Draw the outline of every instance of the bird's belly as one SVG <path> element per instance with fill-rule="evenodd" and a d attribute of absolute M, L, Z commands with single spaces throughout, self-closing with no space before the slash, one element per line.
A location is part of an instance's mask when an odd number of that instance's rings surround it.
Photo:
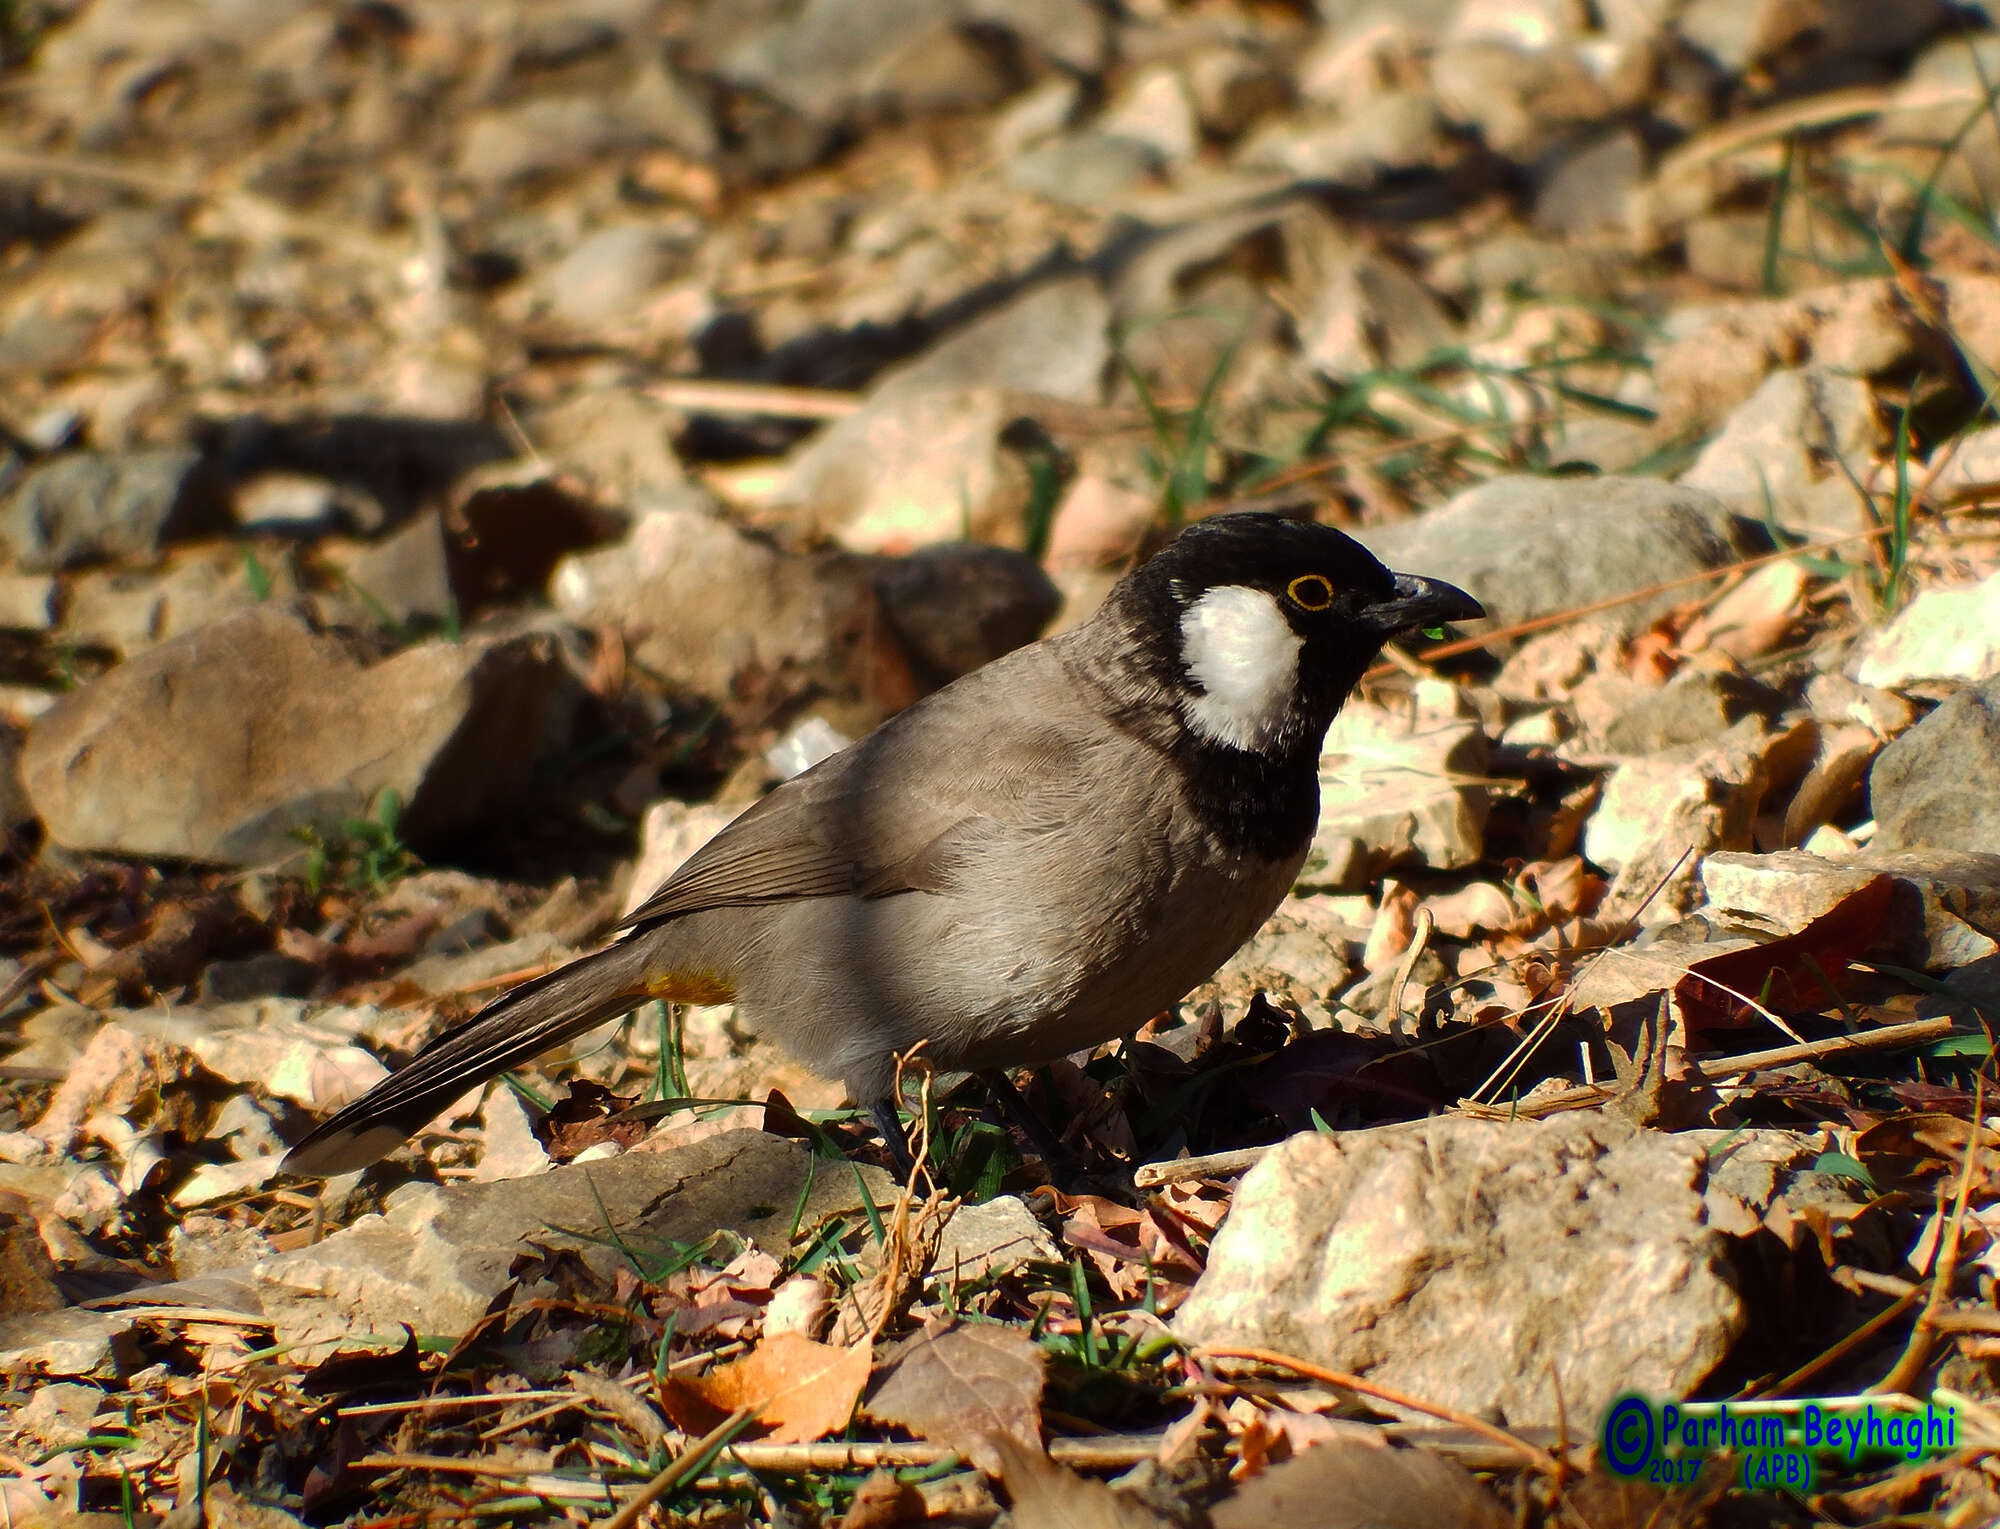
<path fill-rule="evenodd" d="M 1260 928 L 1291 886 L 1299 867 L 1296 862 L 1250 864 L 1228 873 L 1207 869 L 1182 875 L 1162 895 L 1146 917 L 1143 938 L 1122 943 L 1083 968 L 1063 1002 L 1021 1013 L 1021 1022 L 990 1061 L 975 1056 L 963 1065 L 1016 1065 L 1044 1061 L 1129 1034 L 1206 980 Z"/>
<path fill-rule="evenodd" d="M 730 966 L 745 974 L 738 991 L 740 1009 L 752 1026 L 817 1070 L 843 1079 L 858 1098 L 880 1097 L 893 1070 L 893 1055 L 922 1042 L 933 1065 L 953 1070 L 1037 1063 L 1129 1033 L 1211 975 L 1264 921 L 1292 883 L 1299 864 L 1294 860 L 1123 874 L 1134 867 L 1102 867 L 1088 887 L 1051 899 L 1047 887 L 987 886 L 977 892 L 905 893 L 876 899 L 816 898 L 762 910 L 760 939 Z"/>

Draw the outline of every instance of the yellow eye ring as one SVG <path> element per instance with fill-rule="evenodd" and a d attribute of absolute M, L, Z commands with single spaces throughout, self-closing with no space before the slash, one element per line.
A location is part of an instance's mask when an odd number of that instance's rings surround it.
<path fill-rule="evenodd" d="M 1334 601 L 1334 588 L 1330 580 L 1322 574 L 1312 573 L 1293 579 L 1287 586 L 1287 595 L 1296 604 L 1306 610 L 1316 612 L 1326 610 Z"/>

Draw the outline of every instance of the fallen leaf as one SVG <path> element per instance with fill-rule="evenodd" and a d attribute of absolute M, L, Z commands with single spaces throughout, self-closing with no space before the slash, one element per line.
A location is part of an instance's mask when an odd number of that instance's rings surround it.
<path fill-rule="evenodd" d="M 300 1376 L 299 1385 L 307 1395 L 345 1398 L 379 1392 L 408 1391 L 424 1379 L 425 1362 L 414 1331 L 405 1324 L 406 1341 L 400 1349 L 387 1352 L 337 1353 Z"/>
<path fill-rule="evenodd" d="M 996 1445 L 1011 1440 L 1040 1454 L 1040 1402 L 1044 1356 L 1040 1347 L 1018 1330 L 993 1324 L 934 1324 L 900 1343 L 884 1358 L 881 1381 L 865 1405 L 868 1414 L 950 1447 L 990 1474 L 998 1474 L 1003 1457 Z"/>
<path fill-rule="evenodd" d="M 706 1433 L 739 1407 L 753 1408 L 761 1435 L 774 1442 L 807 1443 L 844 1427 L 869 1376 L 871 1357 L 869 1347 L 836 1348 L 790 1332 L 769 1337 L 748 1355 L 695 1378 L 670 1377 L 661 1389 L 662 1408 L 674 1424 L 690 1434 Z"/>
<path fill-rule="evenodd" d="M 1431 1529 L 1439 1524 L 1461 1529 L 1509 1529 L 1515 1519 L 1469 1472 L 1444 1457 L 1418 1450 L 1347 1438 L 1318 1444 L 1252 1478 L 1209 1513 L 1215 1529 L 1383 1529 Z"/>
<path fill-rule="evenodd" d="M 537 1123 L 535 1133 L 553 1160 L 566 1163 L 587 1149 L 606 1141 L 628 1148 L 643 1140 L 651 1128 L 651 1122 L 640 1120 L 618 1121 L 613 1117 L 639 1102 L 638 1096 L 621 1096 L 588 1079 L 571 1080 L 566 1098 L 556 1103 Z"/>
<path fill-rule="evenodd" d="M 1939 1174 L 1961 1174 L 1967 1150 L 1974 1140 L 1975 1128 L 1966 1120 L 1940 1111 L 1903 1113 L 1885 1118 L 1856 1134 L 1852 1154 L 1864 1164 L 1878 1186 L 1909 1186 Z M 2000 1134 L 1983 1125 L 1977 1127 L 1978 1167 L 1983 1180 L 1990 1181 L 2000 1165 Z"/>
<path fill-rule="evenodd" d="M 1016 1529 L 1170 1529 L 1171 1522 L 1139 1502 L 1105 1484 L 1070 1471 L 1051 1460 L 1038 1444 L 1030 1447 L 1013 1438 L 995 1437 L 991 1442 L 996 1465 L 987 1472 L 999 1478 L 1011 1501 L 1011 1520 Z"/>
<path fill-rule="evenodd" d="M 1892 877 L 1876 876 L 1796 933 L 1768 943 L 1732 950 L 1694 962 L 1674 987 L 1675 1000 L 1691 1032 L 1744 1027 L 1757 1021 L 1756 1011 L 1745 1000 L 1776 1010 L 1821 1008 L 1839 1002 L 1851 962 L 1859 958 L 1875 943 L 1887 918 L 1896 886 Z"/>
<path fill-rule="evenodd" d="M 854 1494 L 838 1529 L 896 1529 L 903 1524 L 922 1524 L 927 1517 L 923 1495 L 915 1485 L 899 1481 L 893 1472 L 879 1468 L 866 1477 Z"/>

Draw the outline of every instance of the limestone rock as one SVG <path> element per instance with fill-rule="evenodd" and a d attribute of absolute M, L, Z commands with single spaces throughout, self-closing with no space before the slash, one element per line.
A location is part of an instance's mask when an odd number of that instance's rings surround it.
<path fill-rule="evenodd" d="M 1189 1342 L 1267 1346 L 1517 1426 L 1551 1425 L 1561 1416 L 1596 1416 L 1622 1391 L 1684 1397 L 1722 1360 L 1746 1323 L 1743 1305 L 1730 1279 L 1724 1237 L 1707 1223 L 1703 1194 L 1706 1154 L 1698 1145 L 1602 1119 L 1561 1116 L 1533 1123 L 1438 1117 L 1407 1130 L 1296 1135 L 1264 1159 L 1243 1179 L 1204 1273 L 1174 1324 Z"/>
<path fill-rule="evenodd" d="M 1389 867 L 1413 863 L 1438 870 L 1458 869 L 1478 861 L 1483 849 L 1483 830 L 1490 802 L 1484 783 L 1488 748 L 1478 720 L 1459 714 L 1460 698 L 1450 685 L 1420 685 L 1411 713 L 1351 701 L 1330 728 L 1320 763 L 1321 813 L 1299 884 L 1311 888 L 1353 891 Z"/>
<path fill-rule="evenodd" d="M 1975 584 L 1932 588 L 1923 591 L 1866 643 L 1854 676 L 1861 684 L 1889 689 L 1920 679 L 1949 679 L 1979 682 L 2000 673 L 2000 574 Z"/>
<path fill-rule="evenodd" d="M 1721 912 L 1753 918 L 1779 934 L 1793 934 L 1881 874 L 1891 875 L 1897 886 L 1868 955 L 1894 964 L 1932 970 L 1955 969 L 2000 952 L 2000 855 L 1932 848 L 1886 853 L 1872 849 L 1850 860 L 1834 861 L 1798 850 L 1764 854 L 1717 852 L 1704 857 L 1699 878 L 1709 906 Z"/>
<path fill-rule="evenodd" d="M 1639 902 L 1654 893 L 1642 912 L 1648 922 L 1662 921 L 1685 911 L 1700 857 L 1711 850 L 1748 848 L 1752 819 L 1766 787 L 1765 748 L 1761 718 L 1746 718 L 1721 739 L 1622 761 L 1606 778 L 1598 805 L 1586 823 L 1581 847 L 1588 860 L 1618 872 L 1605 906 L 1617 914 L 1640 913 Z"/>
<path fill-rule="evenodd" d="M 1715 493 L 1741 505 L 1747 515 L 1761 519 L 1767 506 L 1782 520 L 1822 526 L 1847 524 L 1861 511 L 1858 497 L 1839 463 L 1864 463 L 1875 458 L 1884 433 L 1868 384 L 1858 377 L 1816 368 L 1773 371 L 1731 415 L 1679 482 Z"/>
<path fill-rule="evenodd" d="M 1725 565 L 1753 547 L 1756 533 L 1739 521 L 1725 502 L 1701 490 L 1635 477 L 1539 478 L 1500 477 L 1465 492 L 1437 511 L 1398 524 L 1363 530 L 1358 537 L 1388 565 L 1447 579 L 1473 592 L 1498 624 L 1509 624 L 1572 608 Z M 1612 611 L 1606 618 L 1627 632 L 1640 629 L 1685 596 L 1670 590 Z"/>
<path fill-rule="evenodd" d="M 168 450 L 130 453 L 80 452 L 55 457 L 28 472 L 0 507 L 0 546 L 10 550 L 19 568 L 31 572 L 57 571 L 103 560 L 153 553 L 168 542 L 226 528 L 232 519 L 226 483 L 215 462 L 197 452 Z"/>
<path fill-rule="evenodd" d="M 1878 828 L 1872 847 L 1885 852 L 1931 847 L 2000 855 L 2000 676 L 1954 694 L 1880 754 L 1870 774 L 1870 793 Z"/>
<path fill-rule="evenodd" d="M 22 775 L 32 802 L 54 841 L 69 847 L 232 864 L 261 864 L 299 852 L 299 828 L 338 837 L 342 819 L 366 817 L 383 792 L 393 791 L 403 805 L 399 831 L 413 840 L 465 826 L 524 790 L 542 758 L 566 745 L 580 689 L 548 638 L 534 635 L 419 645 L 371 665 L 353 644 L 320 634 L 289 612 L 258 605 L 128 660 L 38 717 L 21 758 Z"/>
<path fill-rule="evenodd" d="M 863 569 L 849 561 L 790 554 L 715 517 L 676 508 L 643 515 L 621 544 L 572 556 L 559 564 L 551 581 L 551 598 L 562 615 L 582 626 L 612 626 L 622 634 L 633 657 L 671 690 L 713 697 L 727 696 L 742 676 L 804 676 L 845 694 L 856 694 L 867 671 L 867 635 L 882 627 L 877 599 Z"/>
<path fill-rule="evenodd" d="M 405 1321 L 428 1333 L 467 1331 L 506 1284 L 527 1239 L 543 1247 L 568 1247 L 608 1271 L 625 1256 L 619 1248 L 697 1241 L 725 1227 L 774 1252 L 784 1252 L 811 1162 L 803 1148 L 761 1132 L 738 1131 L 666 1152 L 635 1152 L 614 1159 L 559 1168 L 526 1179 L 448 1186 L 413 1184 L 393 1197 L 385 1214 L 367 1217 L 313 1246 L 259 1261 L 249 1270 L 251 1288 L 282 1342 L 336 1342 L 371 1333 L 393 1338 Z M 813 1176 L 800 1225 L 808 1227 L 859 1204 L 854 1174 Z M 879 1206 L 892 1204 L 895 1190 L 880 1169 L 867 1168 L 868 1192 Z"/>

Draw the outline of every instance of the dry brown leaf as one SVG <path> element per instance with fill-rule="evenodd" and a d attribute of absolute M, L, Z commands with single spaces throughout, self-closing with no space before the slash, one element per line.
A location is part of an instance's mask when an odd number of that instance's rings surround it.
<path fill-rule="evenodd" d="M 1040 1402 L 1044 1358 L 1042 1350 L 1022 1332 L 1000 1325 L 951 1323 L 931 1325 L 895 1347 L 884 1359 L 881 1381 L 865 1405 L 868 1414 L 952 1448 L 990 1474 L 999 1474 L 1002 1457 L 994 1441 L 1013 1440 L 1040 1455 Z"/>
<path fill-rule="evenodd" d="M 1214 1529 L 1361 1529 L 1432 1529 L 1443 1524 L 1458 1529 L 1509 1529 L 1514 1517 L 1463 1468 L 1443 1457 L 1422 1451 L 1351 1439 L 1318 1444 L 1254 1477 L 1209 1513 Z"/>
<path fill-rule="evenodd" d="M 1861 1131 L 1854 1140 L 1854 1156 L 1867 1166 L 1878 1184 L 1905 1186 L 1942 1174 L 1962 1173 L 1966 1153 L 1975 1140 L 1975 1129 L 1966 1119 L 1933 1110 L 1892 1115 Z M 1983 1124 L 1976 1129 L 1979 1173 L 1989 1182 L 2000 1172 L 2000 1134 Z"/>
<path fill-rule="evenodd" d="M 1106 1484 L 1076 1474 L 1053 1462 L 1038 1445 L 1029 1447 L 1012 1438 L 996 1437 L 991 1443 L 997 1466 L 988 1472 L 999 1477 L 1011 1500 L 1011 1517 L 1016 1529 L 1169 1529 L 1171 1521 Z"/>
<path fill-rule="evenodd" d="M 897 1529 L 901 1525 L 923 1523 L 928 1516 L 923 1495 L 916 1486 L 899 1481 L 892 1471 L 880 1468 L 870 1474 L 855 1492 L 838 1529 Z"/>
<path fill-rule="evenodd" d="M 1691 1033 L 1748 1026 L 1758 1021 L 1758 1005 L 1780 1010 L 1831 1006 L 1840 1002 L 1840 989 L 1852 982 L 1849 966 L 1878 941 L 1897 890 L 1893 878 L 1884 875 L 1875 877 L 1794 934 L 1769 943 L 1736 949 L 1693 962 L 1674 988 L 1675 1001 Z"/>
<path fill-rule="evenodd" d="M 762 1436 L 774 1442 L 812 1443 L 846 1424 L 870 1373 L 871 1357 L 869 1347 L 838 1348 L 787 1332 L 768 1338 L 749 1354 L 697 1378 L 670 1378 L 662 1388 L 661 1405 L 676 1426 L 691 1434 L 705 1433 L 738 1408 L 753 1407 Z"/>

